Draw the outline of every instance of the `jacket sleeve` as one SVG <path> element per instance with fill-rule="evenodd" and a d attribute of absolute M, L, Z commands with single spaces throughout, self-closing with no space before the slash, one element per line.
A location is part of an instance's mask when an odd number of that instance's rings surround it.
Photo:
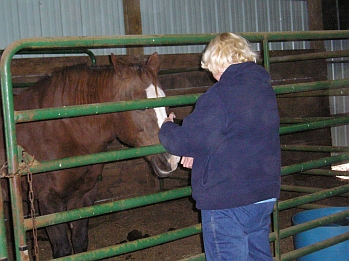
<path fill-rule="evenodd" d="M 200 154 L 205 153 L 209 153 L 210 148 L 213 148 L 217 142 L 224 128 L 226 119 L 225 110 L 222 102 L 217 95 L 212 92 L 207 92 L 198 99 L 194 111 L 184 119 L 182 125 L 180 126 L 172 122 L 167 122 L 162 125 L 159 134 L 160 141 L 167 151 L 174 155 L 196 157 Z"/>

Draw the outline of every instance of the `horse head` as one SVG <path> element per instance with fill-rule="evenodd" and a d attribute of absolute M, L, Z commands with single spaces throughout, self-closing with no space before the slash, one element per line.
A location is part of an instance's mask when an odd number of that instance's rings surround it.
<path fill-rule="evenodd" d="M 129 146 L 136 147 L 160 144 L 158 136 L 159 129 L 166 116 L 165 108 L 156 108 L 95 115 L 17 124 L 16 131 L 18 144 L 29 154 L 34 156 L 39 161 L 43 161 L 102 152 L 106 150 L 108 145 L 116 138 Z M 90 67 L 86 65 L 76 65 L 63 68 L 54 72 L 23 91 L 14 97 L 14 106 L 17 111 L 88 104 L 137 100 L 166 96 L 160 87 L 157 77 L 160 65 L 157 53 L 150 56 L 145 65 L 127 65 L 120 62 L 112 55 L 113 67 Z M 50 214 L 72 209 L 90 206 L 96 201 L 98 178 L 102 173 L 103 164 L 91 165 L 45 172 L 34 177 L 33 186 L 41 215 Z M 45 227 L 51 244 L 54 258 L 70 255 L 74 252 L 79 253 L 87 251 L 88 243 L 88 219 L 72 220 L 70 241 L 66 229 L 66 223 Z M 167 176 L 176 169 L 179 161 L 178 157 L 165 153 L 146 157 L 151 163 L 156 174 L 162 177 Z M 0 161 L 5 162 L 5 144 L 0 138 Z M 24 181 L 23 191 L 27 190 L 28 184 Z M 0 136 L 2 136 L 2 127 L 0 122 Z"/>
<path fill-rule="evenodd" d="M 111 60 L 116 74 L 117 80 L 126 84 L 118 84 L 119 88 L 128 88 L 122 91 L 124 96 L 121 100 L 131 100 L 148 99 L 161 97 L 165 97 L 165 93 L 159 85 L 157 77 L 160 67 L 160 61 L 157 53 L 153 53 L 149 58 L 144 66 L 132 66 L 126 65 L 116 59 L 112 53 Z M 159 144 L 158 132 L 164 120 L 167 116 L 166 109 L 163 107 L 149 109 L 128 111 L 115 114 L 119 121 L 123 123 L 123 128 L 116 128 L 117 136 L 119 140 L 128 145 L 134 147 L 147 146 Z M 168 176 L 177 168 L 180 157 L 167 153 L 160 153 L 162 154 L 150 155 L 145 158 L 150 162 L 155 173 L 160 177 L 164 177 Z"/>

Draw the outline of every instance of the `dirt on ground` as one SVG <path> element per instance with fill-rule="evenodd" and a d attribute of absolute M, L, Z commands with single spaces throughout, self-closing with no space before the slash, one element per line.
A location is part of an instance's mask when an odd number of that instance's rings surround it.
<path fill-rule="evenodd" d="M 91 219 L 89 227 L 89 251 L 122 243 L 130 242 L 134 240 L 157 235 L 181 228 L 197 224 L 199 221 L 199 216 L 197 211 L 193 209 L 193 203 L 187 198 L 172 201 L 120 212 Z M 201 235 L 195 235 L 188 238 L 183 239 L 142 250 L 106 259 L 106 260 L 178 260 L 198 254 L 202 252 Z M 44 231 L 39 231 L 39 238 L 40 260 L 47 260 L 52 259 L 50 246 Z"/>
<path fill-rule="evenodd" d="M 193 200 L 189 197 L 184 198 L 123 211 L 90 219 L 89 232 L 89 250 L 97 249 L 131 241 L 134 239 L 144 238 L 161 234 L 169 231 L 194 225 L 200 223 L 200 213 L 195 208 Z M 193 236 L 157 246 L 105 259 L 118 261 L 125 260 L 146 260 L 153 261 L 169 260 L 171 261 L 180 260 L 203 253 L 202 240 L 200 235 Z M 310 185 L 323 188 L 333 187 L 347 184 L 349 181 L 341 181 L 335 178 L 327 177 L 301 177 L 293 178 L 289 177 L 283 181 L 293 185 L 301 186 L 300 185 L 306 186 Z M 40 229 L 38 233 L 40 256 L 40 261 L 52 259 L 51 254 L 51 249 L 44 230 Z M 285 228 L 291 226 L 291 220 L 292 216 L 305 209 L 295 208 L 280 212 L 280 227 Z M 343 197 L 335 197 L 315 203 L 331 206 L 348 206 L 347 198 Z M 281 240 L 281 247 L 282 253 L 286 253 L 294 249 L 292 236 Z M 282 192 L 281 196 L 281 200 L 293 198 L 302 194 L 291 192 Z M 166 188 L 171 189 L 171 185 Z"/>

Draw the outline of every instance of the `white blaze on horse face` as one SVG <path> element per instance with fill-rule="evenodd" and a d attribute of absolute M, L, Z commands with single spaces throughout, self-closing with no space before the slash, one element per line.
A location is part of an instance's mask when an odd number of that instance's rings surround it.
<path fill-rule="evenodd" d="M 153 98 L 158 98 L 165 97 L 165 93 L 164 92 L 161 88 L 157 87 L 157 95 L 156 92 L 155 87 L 154 85 L 150 85 L 149 87 L 145 89 L 146 93 L 148 99 Z M 158 123 L 159 129 L 167 116 L 166 112 L 165 107 L 157 107 L 159 108 L 154 108 L 158 121 Z"/>
<path fill-rule="evenodd" d="M 164 97 L 166 96 L 164 92 L 161 88 L 157 87 L 157 95 L 156 92 L 155 87 L 154 85 L 150 85 L 147 89 L 146 87 L 146 94 L 148 99 L 153 98 L 157 98 Z M 167 114 L 165 108 L 166 107 L 156 107 L 158 108 L 154 108 L 158 121 L 158 125 L 160 129 L 162 124 L 164 121 L 166 117 L 167 119 Z M 180 160 L 180 157 L 173 155 L 171 155 L 171 157 L 167 159 L 167 160 L 171 167 L 171 172 L 175 170 L 177 167 Z"/>

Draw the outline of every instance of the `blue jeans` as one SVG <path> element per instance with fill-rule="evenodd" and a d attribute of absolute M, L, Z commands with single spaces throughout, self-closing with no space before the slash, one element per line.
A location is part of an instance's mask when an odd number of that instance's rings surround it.
<path fill-rule="evenodd" d="M 270 214 L 272 213 L 275 202 L 266 202 L 268 203 L 253 204 L 241 207 L 219 210 L 202 210 L 202 227 L 206 260 L 209 261 L 221 261 L 225 260 L 232 261 L 273 261 L 269 242 L 270 222 Z"/>

